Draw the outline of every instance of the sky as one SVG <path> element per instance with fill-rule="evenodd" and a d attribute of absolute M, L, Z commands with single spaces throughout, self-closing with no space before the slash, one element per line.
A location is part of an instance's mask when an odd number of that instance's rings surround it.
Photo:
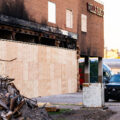
<path fill-rule="evenodd" d="M 105 11 L 104 20 L 105 30 L 104 35 L 105 43 L 105 47 L 107 47 L 109 49 L 119 49 L 120 51 L 120 0 L 100 0 L 104 2 L 104 13 Z"/>

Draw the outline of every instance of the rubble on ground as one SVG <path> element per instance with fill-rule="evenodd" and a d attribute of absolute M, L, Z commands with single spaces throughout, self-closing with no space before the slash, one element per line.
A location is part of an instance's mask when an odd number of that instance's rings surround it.
<path fill-rule="evenodd" d="M 42 107 L 38 107 L 37 102 L 36 100 L 30 99 L 20 94 L 20 92 L 16 87 L 13 82 L 15 80 L 13 79 L 8 77 L 8 76 L 6 77 L 0 76 L 0 120 L 50 120 L 52 119 L 48 116 L 47 111 L 46 111 L 44 106 Z"/>

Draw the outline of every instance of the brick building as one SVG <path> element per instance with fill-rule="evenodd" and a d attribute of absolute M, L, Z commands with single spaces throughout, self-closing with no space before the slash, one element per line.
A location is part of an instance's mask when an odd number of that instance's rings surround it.
<path fill-rule="evenodd" d="M 54 0 L 49 1 L 47 0 L 32 0 L 28 2 L 28 0 L 0 0 L 0 11 L 1 15 L 0 17 L 1 29 L 7 30 L 9 35 L 10 33 L 8 32 L 14 32 L 14 38 L 9 37 L 9 38 L 14 39 L 21 39 L 19 35 L 20 33 L 24 35 L 26 34 L 30 35 L 34 35 L 31 37 L 35 39 L 34 41 L 38 43 L 40 42 L 41 36 L 45 36 L 41 38 L 45 38 L 49 38 L 54 40 L 47 44 L 54 44 L 55 39 L 56 40 L 60 41 L 64 39 L 65 39 L 65 41 L 60 43 L 60 46 L 65 47 L 67 47 L 71 45 L 74 50 L 75 46 L 72 45 L 76 43 L 75 41 L 78 40 L 81 52 L 81 55 L 98 56 L 103 57 L 104 36 L 103 33 L 104 33 L 103 28 L 103 9 L 103 5 L 98 3 L 93 0 L 75 0 L 77 1 L 69 0 L 66 1 L 62 0 L 58 1 Z M 88 3 L 93 5 L 90 8 L 95 9 L 92 14 L 88 9 Z M 1 25 L 7 25 L 12 26 L 15 28 L 10 30 L 11 29 Z M 85 28 L 86 26 L 85 31 L 81 29 L 81 25 L 82 23 Z M 44 32 L 49 35 L 47 36 L 40 33 Z M 95 14 L 95 11 L 99 11 L 99 15 Z M 58 34 L 56 35 L 51 35 L 53 32 Z M 3 32 L 1 36 L 1 37 L 5 37 L 8 38 L 7 36 L 3 36 Z M 43 41 L 43 44 L 45 40 L 41 39 L 41 44 Z M 64 36 L 59 36 L 59 34 L 61 34 Z M 31 31 L 25 31 L 26 29 Z M 48 42 L 47 39 L 45 43 Z M 77 36 L 79 36 L 78 38 L 77 40 Z M 84 21 L 83 23 L 80 22 Z M 21 28 L 22 30 L 18 29 Z M 6 30 L 5 33 L 6 35 Z M 31 32 L 34 31 L 33 33 Z M 72 42 L 71 44 L 69 43 Z M 68 46 L 65 45 L 67 44 Z"/>
<path fill-rule="evenodd" d="M 21 40 L 20 39 L 21 33 L 23 34 L 22 39 L 26 37 L 29 37 L 30 34 L 31 37 L 31 32 L 34 31 L 32 34 L 32 40 L 29 40 L 29 42 L 35 42 L 43 44 L 54 45 L 55 45 L 56 42 L 54 41 L 61 41 L 60 43 L 58 42 L 59 43 L 61 47 L 65 47 L 67 48 L 68 46 L 73 49 L 75 48 L 75 44 L 77 39 L 77 22 L 78 14 L 77 16 L 78 10 L 76 6 L 78 6 L 78 2 L 75 2 L 74 6 L 73 4 L 73 0 L 66 1 L 60 0 L 62 1 L 58 1 L 52 0 L 54 1 L 42 0 L 32 0 L 28 2 L 28 0 L 0 0 L 0 13 L 2 14 L 0 18 L 2 23 L 3 23 L 6 25 L 12 25 L 16 27 L 16 31 L 11 28 L 12 30 L 10 31 L 14 31 L 14 35 L 12 36 L 16 37 L 11 39 Z M 25 32 L 25 29 L 24 30 L 17 29 L 19 28 L 26 28 L 27 30 L 29 29 L 30 31 Z M 53 40 L 49 42 L 48 38 Z M 69 19 L 68 20 L 68 23 L 66 23 L 66 19 Z M 9 30 L 7 29 L 11 29 L 6 27 L 7 28 L 3 28 Z M 25 36 L 26 33 L 28 36 Z M 66 18 L 66 14 L 67 14 L 67 18 Z M 71 20 L 70 22 L 69 20 L 70 18 Z M 3 34 L 2 32 L 2 36 L 3 38 Z M 10 34 L 9 31 L 8 34 Z M 5 33 L 6 35 L 6 30 Z M 63 36 L 60 35 L 62 34 Z"/>
<path fill-rule="evenodd" d="M 89 82 L 89 70 L 89 66 L 88 61 L 89 57 L 99 57 L 99 62 L 101 66 L 102 61 L 104 46 L 104 21 L 103 23 L 104 17 L 104 10 L 103 12 L 104 7 L 103 4 L 99 3 L 94 0 L 39 0 L 0 0 L 0 38 L 3 39 L 8 39 L 13 41 L 11 42 L 18 41 L 19 41 L 23 43 L 34 43 L 34 45 L 38 45 L 42 44 L 51 46 L 55 46 L 61 49 L 67 48 L 68 51 L 71 49 L 74 51 L 78 50 L 77 51 L 78 55 L 78 59 L 81 55 L 81 57 L 85 57 L 86 69 L 86 82 Z M 100 80 L 102 76 L 101 72 L 101 68 L 99 74 Z M 69 55 L 68 59 L 65 60 L 67 60 L 71 59 L 72 60 L 71 56 L 68 52 Z M 3 47 L 1 51 L 4 51 Z M 64 55 L 63 58 L 65 57 Z"/>
<path fill-rule="evenodd" d="M 83 55 L 96 57 L 98 56 L 99 57 L 103 57 L 104 51 L 104 19 L 103 17 L 104 13 L 103 9 L 104 9 L 102 4 L 98 4 L 100 3 L 93 1 L 95 0 L 83 0 L 81 4 L 82 6 L 81 14 L 82 14 L 86 15 L 87 19 L 87 32 L 82 31 L 80 32 L 79 33 L 81 43 L 80 41 L 81 54 Z M 86 8 L 86 4 L 88 4 L 88 8 Z"/>

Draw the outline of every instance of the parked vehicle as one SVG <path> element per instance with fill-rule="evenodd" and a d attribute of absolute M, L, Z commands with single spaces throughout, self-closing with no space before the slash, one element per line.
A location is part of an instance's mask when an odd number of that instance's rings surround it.
<path fill-rule="evenodd" d="M 120 74 L 115 74 L 117 75 L 113 75 L 110 80 L 108 84 L 105 85 L 105 102 L 108 102 L 110 98 L 111 99 L 116 100 L 120 100 Z"/>
<path fill-rule="evenodd" d="M 103 65 L 103 83 L 109 83 L 109 81 L 111 78 L 113 74 L 110 67 L 108 65 L 104 64 Z"/>
<path fill-rule="evenodd" d="M 97 83 L 98 81 L 98 61 L 90 61 L 90 82 L 93 83 Z M 104 84 L 108 83 L 112 75 L 111 69 L 105 64 L 103 64 L 103 83 L 106 83 Z M 79 68 L 80 78 L 80 87 L 82 90 L 82 84 L 83 84 L 85 80 L 84 79 L 84 62 L 83 62 L 79 64 Z"/>

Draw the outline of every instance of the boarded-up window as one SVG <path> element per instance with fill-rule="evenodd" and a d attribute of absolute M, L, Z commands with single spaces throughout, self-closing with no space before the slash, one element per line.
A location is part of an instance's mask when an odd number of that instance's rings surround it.
<path fill-rule="evenodd" d="M 83 14 L 81 16 L 81 31 L 83 32 L 87 32 L 87 16 Z"/>
<path fill-rule="evenodd" d="M 71 28 L 73 28 L 73 15 L 72 10 L 66 10 L 66 27 Z"/>
<path fill-rule="evenodd" d="M 56 23 L 56 4 L 52 2 L 48 1 L 48 22 L 55 23 Z"/>

